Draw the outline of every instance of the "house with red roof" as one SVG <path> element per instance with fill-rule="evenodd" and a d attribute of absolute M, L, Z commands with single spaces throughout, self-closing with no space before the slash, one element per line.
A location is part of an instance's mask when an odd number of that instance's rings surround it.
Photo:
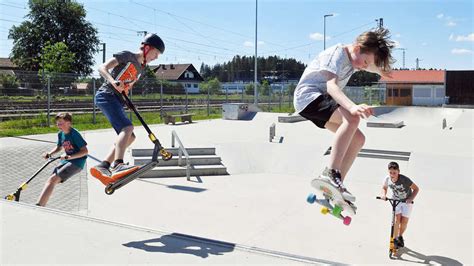
<path fill-rule="evenodd" d="M 200 74 L 192 64 L 161 64 L 150 68 L 155 72 L 155 76 L 159 79 L 165 80 L 169 81 L 173 83 L 179 83 L 183 84 L 184 90 L 188 93 L 199 93 L 199 82 L 205 81 Z"/>
<path fill-rule="evenodd" d="M 391 78 L 382 77 L 378 82 L 386 86 L 386 105 L 422 105 L 426 106 L 441 105 L 445 103 L 446 90 L 445 87 L 445 82 L 446 70 L 394 70 Z"/>

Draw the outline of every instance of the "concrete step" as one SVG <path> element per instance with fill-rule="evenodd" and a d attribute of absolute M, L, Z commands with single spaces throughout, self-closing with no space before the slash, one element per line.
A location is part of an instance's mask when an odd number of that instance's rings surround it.
<path fill-rule="evenodd" d="M 220 165 L 221 163 L 221 158 L 217 156 L 213 155 L 193 155 L 195 156 L 190 155 L 190 164 L 193 165 Z M 159 160 L 159 167 L 164 166 L 178 166 L 178 155 L 175 155 L 172 159 L 167 161 L 161 160 Z M 151 161 L 151 156 L 146 156 L 148 157 L 134 157 L 134 165 L 142 165 L 147 163 Z M 182 164 L 186 163 L 185 157 L 183 155 L 182 158 Z"/>
<path fill-rule="evenodd" d="M 207 148 L 203 147 L 205 148 L 186 148 L 187 151 L 189 155 L 215 155 L 215 148 Z M 135 157 L 144 157 L 148 156 L 152 157 L 153 149 L 132 149 L 132 156 Z M 173 156 L 178 155 L 178 148 L 165 148 L 165 149 L 173 154 Z"/>
<path fill-rule="evenodd" d="M 162 166 L 160 167 L 156 167 L 152 170 L 145 173 L 141 178 L 148 178 L 169 177 L 186 177 L 186 167 L 178 166 Z M 192 176 L 202 176 L 223 175 L 228 175 L 226 167 L 222 165 L 197 165 L 192 167 L 190 174 Z"/>

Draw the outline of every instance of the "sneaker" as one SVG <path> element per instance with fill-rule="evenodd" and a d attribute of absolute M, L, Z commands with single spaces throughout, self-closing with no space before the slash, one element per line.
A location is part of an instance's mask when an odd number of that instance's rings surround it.
<path fill-rule="evenodd" d="M 131 173 L 139 169 L 139 166 L 135 166 L 122 163 L 119 163 L 112 168 L 111 175 L 111 179 L 115 181 L 122 178 Z"/>
<path fill-rule="evenodd" d="M 395 237 L 393 241 L 394 241 L 394 245 L 397 250 L 400 246 L 400 244 L 398 238 L 399 237 Z"/>
<path fill-rule="evenodd" d="M 404 247 L 404 240 L 402 236 L 400 236 L 397 238 L 398 244 L 399 247 Z"/>
<path fill-rule="evenodd" d="M 111 181 L 110 179 L 111 173 L 109 169 L 101 165 L 97 165 L 93 167 L 90 170 L 91 175 L 96 178 L 100 181 L 105 185 L 108 185 Z"/>
<path fill-rule="evenodd" d="M 328 182 L 333 186 L 337 188 L 341 191 L 343 197 L 346 201 L 355 202 L 356 198 L 356 197 L 351 194 L 345 187 L 342 182 L 341 174 L 338 170 L 330 169 L 326 167 L 321 176 L 321 180 L 322 179 Z"/>

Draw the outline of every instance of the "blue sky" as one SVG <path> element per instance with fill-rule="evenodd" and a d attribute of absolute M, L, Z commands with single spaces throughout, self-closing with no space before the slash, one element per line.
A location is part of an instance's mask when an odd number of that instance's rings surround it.
<path fill-rule="evenodd" d="M 323 17 L 326 13 L 335 15 L 326 19 L 326 47 L 339 43 L 351 43 L 359 33 L 377 26 L 376 19 L 383 18 L 384 24 L 392 33 L 392 38 L 406 53 L 405 63 L 407 68 L 414 68 L 416 58 L 420 58 L 420 67 L 427 68 L 456 69 L 474 69 L 474 47 L 473 4 L 471 0 L 437 1 L 414 0 L 390 1 L 346 1 L 258 0 L 258 56 L 277 55 L 283 57 L 294 58 L 308 64 L 323 48 Z M 87 19 L 98 29 L 100 40 L 107 44 L 107 59 L 115 52 L 124 50 L 137 51 L 142 38 L 136 31 L 155 32 L 163 38 L 166 44 L 165 54 L 152 64 L 167 63 L 193 63 L 198 69 L 202 62 L 212 65 L 230 60 L 235 55 L 254 55 L 255 19 L 255 0 L 210 0 L 206 1 L 174 0 L 142 1 L 138 0 L 100 1 L 80 0 L 87 12 Z M 18 25 L 27 13 L 27 0 L 0 0 L 0 57 L 8 57 L 12 46 L 12 41 L 7 39 L 8 29 L 13 25 Z M 397 61 L 394 66 L 402 67 L 402 50 L 397 50 L 393 53 Z M 96 57 L 96 69 L 103 59 L 100 52 Z"/>

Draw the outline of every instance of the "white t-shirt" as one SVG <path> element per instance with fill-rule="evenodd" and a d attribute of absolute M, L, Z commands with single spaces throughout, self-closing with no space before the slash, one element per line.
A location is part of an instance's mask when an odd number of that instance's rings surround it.
<path fill-rule="evenodd" d="M 322 51 L 308 66 L 302 75 L 294 93 L 294 106 L 297 113 L 301 112 L 307 106 L 324 92 L 327 90 L 326 83 L 327 81 L 325 77 L 322 73 L 323 70 L 330 72 L 337 75 L 337 84 L 340 88 L 344 88 L 355 70 L 351 64 L 349 56 L 341 43 Z"/>

